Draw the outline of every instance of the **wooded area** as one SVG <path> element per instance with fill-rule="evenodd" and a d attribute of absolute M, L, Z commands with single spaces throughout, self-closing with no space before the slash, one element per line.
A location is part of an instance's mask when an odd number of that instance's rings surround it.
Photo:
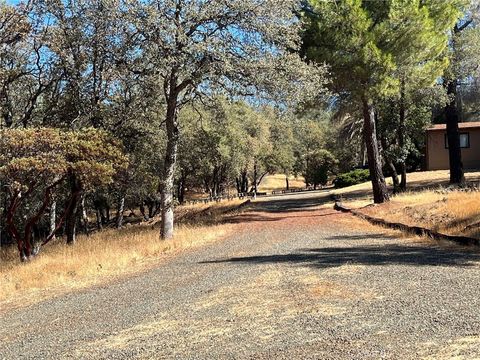
<path fill-rule="evenodd" d="M 432 123 L 447 123 L 452 185 L 464 183 L 458 122 L 480 120 L 480 6 L 475 0 L 301 1 L 250 0 L 212 1 L 34 0 L 16 4 L 0 1 L 0 232 L 2 244 L 17 244 L 20 258 L 25 261 L 36 255 L 44 245 L 61 234 L 67 243 L 75 244 L 75 234 L 109 226 L 122 227 L 124 214 L 138 212 L 145 220 L 161 214 L 161 239 L 171 239 L 174 229 L 174 207 L 194 191 L 211 198 L 234 193 L 255 193 L 265 174 L 285 173 L 287 190 L 289 175 L 301 175 L 310 186 L 327 185 L 336 175 L 368 167 L 375 203 L 389 201 L 385 177 L 392 175 L 395 193 L 407 189 L 407 172 L 422 169 L 425 149 L 425 129 Z"/>

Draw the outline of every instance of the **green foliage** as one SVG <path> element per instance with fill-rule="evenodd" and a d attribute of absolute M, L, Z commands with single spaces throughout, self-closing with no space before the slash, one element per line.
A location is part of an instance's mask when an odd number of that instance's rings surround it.
<path fill-rule="evenodd" d="M 315 186 L 320 185 L 326 185 L 328 181 L 329 176 L 336 172 L 336 168 L 338 164 L 338 160 L 328 151 L 323 149 L 320 149 L 308 154 L 305 158 L 305 171 L 303 175 L 307 184 L 311 184 Z"/>
<path fill-rule="evenodd" d="M 76 185 L 67 197 L 64 214 L 73 213 L 73 222 L 77 213 L 73 209 L 74 202 L 83 192 L 110 184 L 118 171 L 126 168 L 128 159 L 124 154 L 119 142 L 106 132 L 91 128 L 75 131 L 65 131 L 49 128 L 29 128 L 27 129 L 0 129 L 0 181 L 8 194 L 5 210 L 7 228 L 12 238 L 16 240 L 21 258 L 25 260 L 36 254 L 40 245 L 34 248 L 31 240 L 33 229 L 37 227 L 52 200 L 53 193 L 62 185 Z"/>
<path fill-rule="evenodd" d="M 388 197 L 381 169 L 381 156 L 377 148 L 378 137 L 385 151 L 383 155 L 400 163 L 403 170 L 407 157 L 413 155 L 418 148 L 414 140 L 424 128 L 414 117 L 423 111 L 413 100 L 421 91 L 434 86 L 449 64 L 447 53 L 451 29 L 461 15 L 464 0 L 441 1 L 403 0 L 373 1 L 354 0 L 310 0 L 305 3 L 303 17 L 304 24 L 303 43 L 303 52 L 309 60 L 319 63 L 326 63 L 330 68 L 332 76 L 331 89 L 337 93 L 337 102 L 348 101 L 349 114 L 341 114 L 340 119 L 350 118 L 350 124 L 355 125 L 362 117 L 365 125 L 363 133 L 369 156 L 368 162 L 371 169 L 375 201 L 383 203 Z M 359 133 L 354 125 L 350 129 L 349 134 Z M 379 132 L 375 131 L 378 121 L 382 122 Z M 430 108 L 439 102 L 431 102 Z M 422 117 L 420 123 L 424 123 L 426 117 Z M 341 149 L 341 143 L 334 147 Z M 363 147 L 359 157 L 363 157 Z"/>
<path fill-rule="evenodd" d="M 241 101 L 228 101 L 222 98 L 218 98 L 208 105 L 198 104 L 184 108 L 180 113 L 180 117 L 182 136 L 179 147 L 179 164 L 176 177 L 178 183 L 187 182 L 188 188 L 203 189 L 214 195 L 224 191 L 229 187 L 236 185 L 236 180 L 245 174 L 253 182 L 255 166 L 259 175 L 270 172 L 290 172 L 293 165 L 293 133 L 289 124 L 270 108 L 254 108 Z"/>
<path fill-rule="evenodd" d="M 360 98 L 374 99 L 397 94 L 400 82 L 396 72 L 410 75 L 418 83 L 432 84 L 442 73 L 448 63 L 445 53 L 448 43 L 448 31 L 460 16 L 461 1 L 444 1 L 394 0 L 382 2 L 355 0 L 336 0 L 332 1 L 310 0 L 309 7 L 304 13 L 305 32 L 304 37 L 304 51 L 308 58 L 320 63 L 325 62 L 330 66 L 333 77 L 332 86 L 335 90 L 347 91 Z"/>
<path fill-rule="evenodd" d="M 379 3 L 377 8 L 374 2 L 365 2 L 360 0 L 334 1 L 311 0 L 309 4 L 312 10 L 304 12 L 305 31 L 303 41 L 304 51 L 308 59 L 321 63 L 325 62 L 329 65 L 333 79 L 330 85 L 337 91 L 346 90 L 361 98 L 370 98 L 394 92 L 399 84 L 391 75 L 395 67 L 393 56 L 388 46 L 389 42 L 384 41 L 386 28 L 384 21 L 386 17 L 384 3 Z"/>
<path fill-rule="evenodd" d="M 112 182 L 112 177 L 120 170 L 126 167 L 128 161 L 122 150 L 119 142 L 103 131 L 90 128 L 77 131 L 62 131 L 58 129 L 46 128 L 32 128 L 28 129 L 5 129 L 0 131 L 0 147 L 2 151 L 0 155 L 0 176 L 12 195 L 33 191 L 34 188 L 45 187 L 64 179 L 71 173 L 79 179 L 83 188 L 87 190 L 106 185 Z"/>
<path fill-rule="evenodd" d="M 338 175 L 334 181 L 335 188 L 341 188 L 350 186 L 362 183 L 370 180 L 369 170 L 365 169 L 357 169 L 352 171 Z"/>
<path fill-rule="evenodd" d="M 293 172 L 295 161 L 295 151 L 296 141 L 292 124 L 285 118 L 274 117 L 275 120 L 272 122 L 270 130 L 270 140 L 272 143 L 272 149 L 269 161 L 270 172 L 276 172 L 288 175 Z"/>

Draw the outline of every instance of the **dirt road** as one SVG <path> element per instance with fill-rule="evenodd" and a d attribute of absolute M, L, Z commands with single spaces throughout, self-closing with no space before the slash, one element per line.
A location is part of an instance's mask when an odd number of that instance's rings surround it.
<path fill-rule="evenodd" d="M 402 359 L 463 357 L 468 360 L 480 356 L 480 254 L 460 248 L 440 246 L 426 241 L 404 238 L 327 208 L 318 208 L 322 201 L 321 196 L 309 194 L 275 198 L 254 204 L 253 208 L 235 218 L 235 233 L 225 240 L 182 254 L 152 270 L 108 285 L 66 295 L 25 308 L 2 313 L 0 320 L 0 359 L 236 359 Z"/>

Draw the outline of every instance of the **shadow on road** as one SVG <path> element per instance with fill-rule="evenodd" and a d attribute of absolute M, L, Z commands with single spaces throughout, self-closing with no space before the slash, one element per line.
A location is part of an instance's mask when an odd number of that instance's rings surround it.
<path fill-rule="evenodd" d="M 433 266 L 462 266 L 466 267 L 474 265 L 473 262 L 480 261 L 480 254 L 469 252 L 452 251 L 452 249 L 428 246 L 416 246 L 386 245 L 382 246 L 335 247 L 303 249 L 296 253 L 276 255 L 255 256 L 247 257 L 239 257 L 201 262 L 204 263 L 237 263 L 254 264 L 277 263 L 285 263 L 298 264 L 320 268 L 326 268 L 337 267 L 348 264 L 367 265 L 375 266 L 382 265 L 390 265 Z M 370 235 L 365 235 L 363 239 L 370 237 Z"/>
<path fill-rule="evenodd" d="M 260 215 L 257 213 L 247 213 L 234 216 L 234 217 L 222 219 L 220 223 L 227 224 L 239 224 L 243 223 L 264 222 L 276 222 L 288 219 L 297 218 L 305 219 L 308 218 L 317 218 L 338 215 L 338 212 L 329 212 L 327 213 L 310 215 L 306 214 L 297 214 L 291 215 L 293 214 L 282 216 L 268 217 Z"/>
<path fill-rule="evenodd" d="M 390 235 L 383 233 L 373 234 L 369 233 L 367 234 L 345 235 L 336 235 L 325 238 L 328 240 L 353 240 L 378 239 L 382 240 L 389 239 L 397 239 L 400 237 L 397 235 Z"/>
<path fill-rule="evenodd" d="M 283 212 L 288 212 L 309 211 L 316 207 L 329 203 L 333 203 L 333 199 L 328 191 L 313 194 L 311 193 L 307 193 L 302 196 L 298 195 L 287 195 L 279 196 L 270 200 L 263 199 L 252 203 L 249 207 L 251 210 L 256 211 L 276 213 Z"/>

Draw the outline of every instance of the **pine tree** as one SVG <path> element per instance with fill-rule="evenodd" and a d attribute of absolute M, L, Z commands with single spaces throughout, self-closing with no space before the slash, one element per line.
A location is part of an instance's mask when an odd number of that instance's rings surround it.
<path fill-rule="evenodd" d="M 380 99 L 401 93 L 402 83 L 407 81 L 405 74 L 418 73 L 418 66 L 422 57 L 430 59 L 432 55 L 439 54 L 447 45 L 446 27 L 436 28 L 442 19 L 448 26 L 458 18 L 459 12 L 455 2 L 446 2 L 440 5 L 436 1 L 402 0 L 379 1 L 343 0 L 326 1 L 311 0 L 303 10 L 305 27 L 303 39 L 303 50 L 308 59 L 329 65 L 333 77 L 331 87 L 337 94 L 348 93 L 361 110 L 363 115 L 363 136 L 367 152 L 375 203 L 387 202 L 389 197 L 382 169 L 382 163 L 376 133 L 376 104 Z M 421 73 L 430 80 L 435 77 L 444 60 L 438 59 L 421 67 Z"/>

